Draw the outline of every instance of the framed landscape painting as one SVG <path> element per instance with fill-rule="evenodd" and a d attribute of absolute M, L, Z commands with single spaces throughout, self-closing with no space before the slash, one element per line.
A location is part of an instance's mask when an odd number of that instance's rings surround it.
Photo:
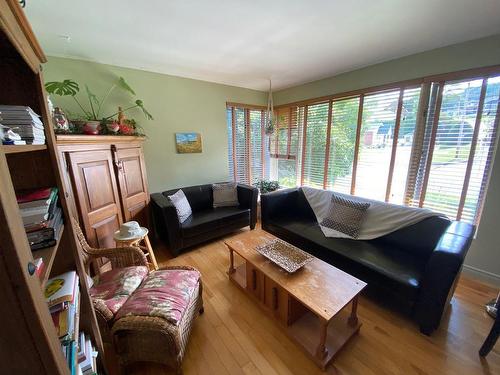
<path fill-rule="evenodd" d="M 177 153 L 202 153 L 202 147 L 201 136 L 199 133 L 189 132 L 187 133 L 175 133 L 175 137 Z"/>

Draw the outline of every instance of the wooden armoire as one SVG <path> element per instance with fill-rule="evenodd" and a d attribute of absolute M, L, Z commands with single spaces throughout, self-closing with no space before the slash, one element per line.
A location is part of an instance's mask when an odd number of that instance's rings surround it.
<path fill-rule="evenodd" d="M 65 171 L 64 180 L 67 190 L 71 192 L 67 198 L 77 209 L 81 225 L 89 243 L 93 246 L 103 248 L 115 247 L 113 235 L 122 222 L 133 220 L 138 221 L 141 225 L 149 228 L 149 196 L 143 150 L 144 137 L 123 136 L 57 135 L 56 139 L 61 169 Z M 107 270 L 106 261 L 102 260 L 97 264 L 100 272 Z"/>

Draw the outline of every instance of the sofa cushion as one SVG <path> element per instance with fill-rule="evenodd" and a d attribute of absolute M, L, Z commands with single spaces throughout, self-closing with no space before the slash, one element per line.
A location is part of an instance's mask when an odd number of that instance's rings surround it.
<path fill-rule="evenodd" d="M 372 241 L 361 241 L 339 238 L 326 238 L 316 222 L 279 220 L 279 222 L 273 221 L 267 224 L 272 230 L 276 229 L 285 235 L 286 239 L 296 238 L 300 236 L 303 240 L 299 247 L 326 261 L 336 265 L 329 255 L 336 255 L 362 266 L 366 269 L 393 281 L 401 287 L 410 297 L 415 298 L 425 269 L 426 260 L 393 246 L 382 245 Z"/>
<path fill-rule="evenodd" d="M 198 290 L 200 274 L 197 270 L 173 269 L 171 270 L 160 270 L 151 272 L 134 294 L 130 297 L 117 314 L 116 319 L 117 320 L 125 316 L 146 316 L 159 317 L 165 319 L 174 325 L 178 325 L 191 301 L 196 297 L 194 293 Z"/>
<path fill-rule="evenodd" d="M 132 293 L 136 290 L 148 273 L 148 268 L 144 266 L 131 266 L 133 267 L 128 267 L 113 269 L 100 275 L 95 278 L 93 287 L 90 290 L 90 294 L 93 300 L 99 300 L 99 303 L 102 303 L 115 315 Z"/>
<path fill-rule="evenodd" d="M 366 214 L 366 210 L 370 207 L 370 203 L 362 203 L 341 197 L 336 194 L 333 194 L 331 200 L 327 216 L 322 220 L 321 225 L 345 234 L 353 238 L 358 238 L 359 232 L 361 228 L 361 225 Z"/>
<path fill-rule="evenodd" d="M 427 218 L 415 224 L 405 227 L 381 237 L 373 240 L 375 242 L 386 245 L 397 247 L 406 252 L 411 253 L 424 259 L 428 259 L 428 258 L 435 248 L 441 237 L 450 225 L 450 220 L 444 217 L 433 217 Z"/>
<path fill-rule="evenodd" d="M 196 212 L 181 225 L 182 236 L 191 237 L 196 236 L 232 223 L 238 222 L 249 221 L 250 214 L 250 210 L 237 207 L 219 207 L 197 212 Z"/>
<path fill-rule="evenodd" d="M 213 207 L 213 199 L 212 184 L 207 184 L 205 185 L 200 185 L 187 187 L 183 187 L 182 189 L 187 198 L 193 212 L 199 211 L 211 208 Z M 167 191 L 163 192 L 164 197 L 165 196 L 171 195 L 179 189 L 175 189 Z"/>
<path fill-rule="evenodd" d="M 213 191 L 213 208 L 220 207 L 226 207 L 239 206 L 238 196 L 237 189 L 237 182 L 229 182 L 227 183 L 217 183 L 212 185 Z"/>
<path fill-rule="evenodd" d="M 173 205 L 176 209 L 178 218 L 180 223 L 184 222 L 192 213 L 191 207 L 183 191 L 179 190 L 173 194 L 168 196 L 168 198 Z"/>

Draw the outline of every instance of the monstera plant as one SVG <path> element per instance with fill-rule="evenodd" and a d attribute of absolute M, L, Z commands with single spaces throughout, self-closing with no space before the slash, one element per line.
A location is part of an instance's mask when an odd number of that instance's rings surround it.
<path fill-rule="evenodd" d="M 134 96 L 136 95 L 134 90 L 128 85 L 123 77 L 119 77 L 115 83 L 110 87 L 102 98 L 98 98 L 85 84 L 85 93 L 86 97 L 83 103 L 77 96 L 80 91 L 80 87 L 78 83 L 72 80 L 68 79 L 61 81 L 46 82 L 45 87 L 48 93 L 63 96 L 70 96 L 75 102 L 81 110 L 84 118 L 89 121 L 94 121 L 105 122 L 115 117 L 120 112 L 102 115 L 103 105 L 115 89 L 120 89 Z M 151 114 L 145 108 L 142 100 L 136 99 L 133 103 L 121 110 L 122 113 L 135 108 L 140 108 L 148 120 L 152 120 L 153 118 Z"/>

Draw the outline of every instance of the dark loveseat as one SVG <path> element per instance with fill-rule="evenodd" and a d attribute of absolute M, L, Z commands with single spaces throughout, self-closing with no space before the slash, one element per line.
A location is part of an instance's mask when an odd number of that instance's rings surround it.
<path fill-rule="evenodd" d="M 237 229 L 247 226 L 254 230 L 256 222 L 258 189 L 238 183 L 238 196 L 239 206 L 213 208 L 213 193 L 211 184 L 201 185 L 181 188 L 190 204 L 193 213 L 185 222 L 179 223 L 177 211 L 166 196 L 172 195 L 180 189 L 175 189 L 151 194 L 151 204 L 155 233 L 168 244 L 171 251 L 175 257 L 183 249 L 226 234 Z"/>
<path fill-rule="evenodd" d="M 467 251 L 473 238 L 474 226 L 463 222 L 453 222 L 443 217 L 430 217 L 416 224 L 406 227 L 374 240 L 355 240 L 325 237 L 305 196 L 300 188 L 294 188 L 261 195 L 262 223 L 263 229 L 295 245 L 329 263 L 363 280 L 368 283 L 368 292 L 378 297 L 383 297 L 399 308 L 412 314 L 423 333 L 429 334 L 438 327 L 444 310 L 452 295 Z"/>

